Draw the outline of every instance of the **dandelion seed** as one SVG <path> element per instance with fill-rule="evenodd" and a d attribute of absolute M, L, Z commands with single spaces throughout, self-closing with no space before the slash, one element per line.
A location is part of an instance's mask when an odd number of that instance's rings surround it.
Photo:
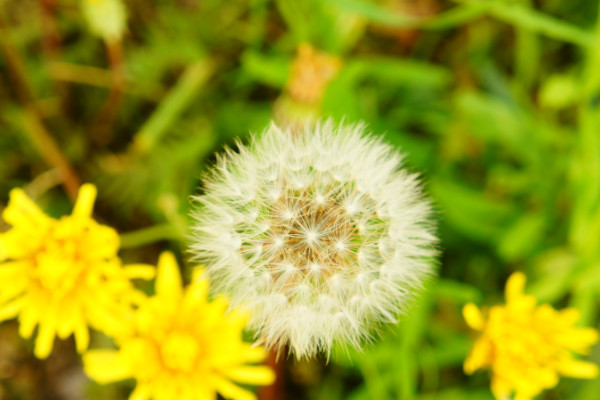
<path fill-rule="evenodd" d="M 90 350 L 83 356 L 85 372 L 100 384 L 133 378 L 138 382 L 129 400 L 176 400 L 217 399 L 217 392 L 228 399 L 241 400 L 251 400 L 256 398 L 254 394 L 234 383 L 256 385 L 268 385 L 274 381 L 274 373 L 266 366 L 246 365 L 264 360 L 265 352 L 261 347 L 254 347 L 242 341 L 242 332 L 246 323 L 245 318 L 239 311 L 225 313 L 228 304 L 222 297 L 208 303 L 208 281 L 198 278 L 202 271 L 197 271 L 196 277 L 188 287 L 183 289 L 178 267 L 174 256 L 170 253 L 163 253 L 160 257 L 156 282 L 156 294 L 142 302 L 129 322 L 128 334 L 115 337 L 119 350 Z"/>
<path fill-rule="evenodd" d="M 86 184 L 82 186 L 72 215 L 57 220 L 45 215 L 19 188 L 11 191 L 9 204 L 3 213 L 3 219 L 14 227 L 7 232 L 0 234 L 0 322 L 18 316 L 21 336 L 25 338 L 31 337 L 37 324 L 39 328 L 35 344 L 35 356 L 45 359 L 51 352 L 55 336 L 63 339 L 74 333 L 78 352 L 87 350 L 89 339 L 88 325 L 109 332 L 118 332 L 131 304 L 143 295 L 130 284 L 130 278 L 140 277 L 151 278 L 154 272 L 154 267 L 138 265 L 123 268 L 117 254 L 119 239 L 116 230 L 96 223 L 91 216 L 97 189 L 93 185 Z"/>
<path fill-rule="evenodd" d="M 581 378 L 593 378 L 598 376 L 598 366 L 592 363 L 578 360 L 573 357 L 572 353 L 585 354 L 598 339 L 598 332 L 591 328 L 581 328 L 574 326 L 580 316 L 576 309 L 555 310 L 549 305 L 545 304 L 537 306 L 535 297 L 523 293 L 526 275 L 516 272 L 508 280 L 506 286 L 506 305 L 493 306 L 488 310 L 479 310 L 474 304 L 468 303 L 463 310 L 464 318 L 470 327 L 482 333 L 464 364 L 465 373 L 471 374 L 478 369 L 490 368 L 492 376 L 492 391 L 497 400 L 509 398 L 515 393 L 515 399 L 530 400 L 546 389 L 556 386 L 560 375 Z"/>
<path fill-rule="evenodd" d="M 215 293 L 227 293 L 234 306 L 245 306 L 249 311 L 249 326 L 268 347 L 280 349 L 286 346 L 298 357 L 310 356 L 321 350 L 328 353 L 334 341 L 357 346 L 370 337 L 374 326 L 390 320 L 405 308 L 408 296 L 404 293 L 415 293 L 429 272 L 435 239 L 429 219 L 430 205 L 423 197 L 417 177 L 401 169 L 402 157 L 378 139 L 365 134 L 362 126 L 336 126 L 330 121 L 292 133 L 273 125 L 259 138 L 254 138 L 249 147 L 240 146 L 238 154 L 230 151 L 222 157 L 206 180 L 205 194 L 195 198 L 199 205 L 196 215 L 196 239 L 193 249 L 212 280 Z M 223 245 L 217 232 L 223 230 L 239 237 L 242 245 L 231 257 L 224 257 L 220 250 Z M 249 181 L 253 182 L 255 195 L 251 201 L 233 194 Z M 236 222 L 224 227 L 221 221 L 229 215 Z M 257 210 L 256 218 L 245 218 L 245 210 Z M 293 185 L 299 174 L 305 186 Z M 263 249 L 254 252 L 252 257 L 246 256 L 250 249 Z M 272 276 L 268 282 L 261 278 L 266 274 Z M 276 187 L 277 196 L 271 195 Z"/>

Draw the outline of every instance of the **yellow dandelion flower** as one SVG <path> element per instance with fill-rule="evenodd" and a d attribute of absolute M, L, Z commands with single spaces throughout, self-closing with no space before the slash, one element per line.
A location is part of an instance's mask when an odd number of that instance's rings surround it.
<path fill-rule="evenodd" d="M 87 350 L 89 339 L 89 325 L 107 331 L 120 330 L 122 317 L 127 314 L 129 303 L 142 295 L 133 288 L 129 278 L 138 277 L 151 278 L 154 269 L 148 266 L 136 265 L 123 269 L 117 254 L 119 238 L 115 230 L 97 223 L 91 216 L 97 190 L 93 185 L 87 184 L 82 186 L 72 215 L 56 219 L 46 216 L 21 189 L 11 190 L 9 203 L 3 214 L 4 220 L 13 226 L 9 231 L 0 234 L 0 322 L 18 317 L 20 336 L 30 338 L 39 324 L 34 353 L 38 358 L 45 358 L 51 353 L 55 336 L 63 339 L 74 334 L 78 352 Z"/>
<path fill-rule="evenodd" d="M 137 385 L 129 400 L 215 400 L 217 392 L 226 398 L 241 400 L 255 399 L 255 395 L 234 383 L 257 385 L 269 385 L 275 380 L 272 370 L 265 366 L 246 365 L 262 361 L 265 356 L 264 349 L 242 342 L 242 334 L 246 321 L 244 316 L 237 311 L 226 312 L 228 305 L 222 297 L 208 303 L 208 281 L 197 277 L 187 289 L 182 289 L 182 284 L 176 260 L 171 253 L 165 252 L 160 257 L 156 282 L 156 294 L 140 305 L 131 321 L 132 329 L 131 334 L 115 338 L 120 350 L 90 350 L 84 357 L 85 370 L 90 377 L 101 384 L 135 377 Z"/>
<path fill-rule="evenodd" d="M 574 326 L 579 318 L 578 310 L 572 308 L 556 310 L 547 304 L 538 305 L 535 296 L 524 294 L 525 274 L 517 272 L 508 279 L 505 292 L 507 305 L 498 305 L 482 311 L 473 304 L 467 304 L 462 311 L 468 326 L 482 333 L 464 364 L 465 373 L 472 374 L 476 369 L 490 368 L 492 376 L 492 392 L 497 399 L 506 399 L 514 393 L 514 400 L 527 400 L 533 398 L 542 391 L 557 385 L 560 375 L 578 378 L 595 378 L 598 374 L 598 366 L 592 363 L 579 360 L 573 357 L 573 353 L 586 354 L 591 346 L 598 340 L 598 332 L 592 328 L 582 328 Z"/>

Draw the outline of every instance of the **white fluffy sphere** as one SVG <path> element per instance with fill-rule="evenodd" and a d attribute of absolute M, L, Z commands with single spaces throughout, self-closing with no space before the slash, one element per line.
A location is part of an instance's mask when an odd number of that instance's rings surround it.
<path fill-rule="evenodd" d="M 220 158 L 205 180 L 204 194 L 196 197 L 197 206 L 193 250 L 198 260 L 204 264 L 214 291 L 230 298 L 232 306 L 245 308 L 249 313 L 249 326 L 268 347 L 279 349 L 286 347 L 298 357 L 311 356 L 320 350 L 328 354 L 334 341 L 358 346 L 369 337 L 375 326 L 383 322 L 393 322 L 431 269 L 435 238 L 430 217 L 431 205 L 423 196 L 417 176 L 401 169 L 402 156 L 379 139 L 365 134 L 363 125 L 335 125 L 330 121 L 298 131 L 283 130 L 273 124 L 260 136 L 254 137 L 248 147 L 240 145 L 237 152 L 230 150 Z"/>

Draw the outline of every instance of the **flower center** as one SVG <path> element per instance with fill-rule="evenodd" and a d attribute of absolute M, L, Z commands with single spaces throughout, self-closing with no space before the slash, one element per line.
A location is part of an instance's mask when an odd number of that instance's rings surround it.
<path fill-rule="evenodd" d="M 161 349 L 163 361 L 166 367 L 172 370 L 184 372 L 191 372 L 194 368 L 200 352 L 200 347 L 197 338 L 186 332 L 176 332 L 169 333 L 164 343 L 161 344 Z"/>
<path fill-rule="evenodd" d="M 42 244 L 32 255 L 34 264 L 30 278 L 41 287 L 52 292 L 53 297 L 60 297 L 71 293 L 90 284 L 94 285 L 97 280 L 103 279 L 105 268 L 112 261 L 116 260 L 116 254 L 118 247 L 118 237 L 115 231 L 105 226 L 96 224 L 92 221 L 83 221 L 70 217 L 63 217 L 52 226 L 44 236 Z"/>
<path fill-rule="evenodd" d="M 319 181 L 313 182 L 304 188 L 290 188 L 290 184 L 281 186 L 287 190 L 278 190 L 278 195 L 265 202 L 257 201 L 255 205 L 258 211 L 256 221 L 257 225 L 264 226 L 264 230 L 242 244 L 241 253 L 248 260 L 258 261 L 256 265 L 262 265 L 269 271 L 274 281 L 285 282 L 285 286 L 307 285 L 321 288 L 329 277 L 341 272 L 346 275 L 356 275 L 360 264 L 369 263 L 373 264 L 380 263 L 382 258 L 377 247 L 373 248 L 372 244 L 377 243 L 384 233 L 382 228 L 383 222 L 377 215 L 375 203 L 368 195 L 358 192 L 351 183 L 339 183 L 331 177 L 321 176 Z M 240 225 L 238 229 L 243 232 L 246 228 Z"/>
<path fill-rule="evenodd" d="M 61 221 L 49 232 L 48 237 L 44 242 L 43 246 L 35 256 L 35 263 L 36 267 L 33 272 L 34 276 L 43 287 L 54 292 L 54 294 L 59 296 L 68 292 L 74 287 L 84 268 L 82 255 L 78 253 L 82 248 L 80 243 L 81 237 L 81 233 L 76 231 L 67 232 L 65 228 L 68 223 Z"/>

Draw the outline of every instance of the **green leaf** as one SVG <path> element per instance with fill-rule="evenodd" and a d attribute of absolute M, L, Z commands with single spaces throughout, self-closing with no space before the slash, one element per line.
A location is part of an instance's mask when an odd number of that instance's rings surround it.
<path fill-rule="evenodd" d="M 485 14 L 486 8 L 485 4 L 479 7 L 471 6 L 456 7 L 450 10 L 431 17 L 420 18 L 402 14 L 380 6 L 374 3 L 354 0 L 332 0 L 339 8 L 362 16 L 366 18 L 371 22 L 392 27 L 410 29 L 448 29 L 462 25 Z"/>
<path fill-rule="evenodd" d="M 476 190 L 452 181 L 435 178 L 429 184 L 430 192 L 437 206 L 441 208 L 441 219 L 450 225 L 454 231 L 460 232 L 474 240 L 495 244 L 497 239 L 503 232 L 509 221 L 513 218 L 517 211 L 513 205 L 505 200 L 495 199 L 488 195 Z"/>
<path fill-rule="evenodd" d="M 533 252 L 540 244 L 545 234 L 547 226 L 545 216 L 538 214 L 523 214 L 510 226 L 506 230 L 503 234 L 498 244 L 498 253 L 508 262 L 514 262 L 522 259 Z"/>
<path fill-rule="evenodd" d="M 438 298 L 448 297 L 462 304 L 472 302 L 477 304 L 481 303 L 483 296 L 479 288 L 463 283 L 451 280 L 441 278 L 436 281 L 435 286 L 432 290 Z"/>
<path fill-rule="evenodd" d="M 282 89 L 286 84 L 289 78 L 291 65 L 291 61 L 288 57 L 274 56 L 266 56 L 260 53 L 253 51 L 247 51 L 241 56 L 242 68 L 246 73 L 257 81 L 275 88 Z"/>
<path fill-rule="evenodd" d="M 420 352 L 419 357 L 420 363 L 423 369 L 443 368 L 450 366 L 461 365 L 464 361 L 473 344 L 472 340 L 466 337 L 466 335 L 460 334 L 461 335 L 443 339 L 435 344 L 431 351 L 425 352 Z"/>
<path fill-rule="evenodd" d="M 590 32 L 555 18 L 533 10 L 518 3 L 494 0 L 486 0 L 487 9 L 487 13 L 503 21 L 522 28 L 545 35 L 552 38 L 586 47 L 591 47 L 597 45 L 597 41 L 594 35 Z M 484 2 L 480 0 L 454 0 L 475 7 L 480 7 Z"/>
<path fill-rule="evenodd" d="M 185 109 L 195 98 L 203 84 L 206 82 L 212 73 L 213 68 L 209 61 L 205 60 L 201 60 L 187 67 L 175 86 L 171 90 L 144 124 L 139 130 L 135 137 L 133 146 L 137 152 L 144 153 L 150 151 L 157 142 L 159 142 L 163 135 L 167 133 L 170 126 L 176 121 L 179 116 Z"/>
<path fill-rule="evenodd" d="M 538 96 L 540 104 L 544 107 L 555 109 L 563 109 L 574 105 L 580 96 L 578 84 L 572 76 L 563 74 L 557 74 L 549 77 L 543 81 Z"/>

